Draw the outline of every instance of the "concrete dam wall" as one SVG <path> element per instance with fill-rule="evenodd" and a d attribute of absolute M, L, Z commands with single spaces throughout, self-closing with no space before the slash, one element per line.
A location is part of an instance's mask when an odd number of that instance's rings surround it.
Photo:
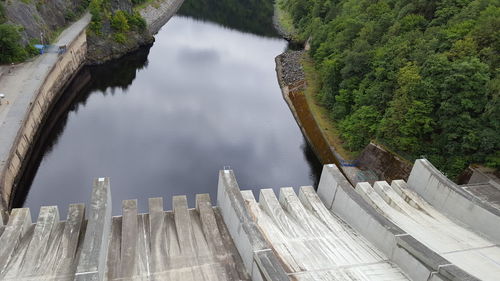
<path fill-rule="evenodd" d="M 4 119 L 0 127 L 1 132 L 0 147 L 0 172 L 1 210 L 9 210 L 15 186 L 14 185 L 30 152 L 30 148 L 36 137 L 39 127 L 66 84 L 80 68 L 84 64 L 87 49 L 85 29 L 90 20 L 90 15 L 87 15 L 63 32 L 55 44 L 59 46 L 66 46 L 66 50 L 63 54 L 53 53 L 48 53 L 38 57 L 35 61 L 23 64 L 17 73 L 26 73 L 26 77 L 14 75 L 3 79 L 3 86 L 10 85 L 6 92 L 12 94 L 8 107 L 4 109 Z M 22 81 L 19 79 L 27 79 Z"/>
<path fill-rule="evenodd" d="M 8 73 L 0 72 L 0 92 L 6 93 L 7 99 L 0 107 L 0 214 L 6 218 L 8 212 L 12 207 L 12 202 L 18 180 L 31 154 L 32 145 L 36 141 L 39 134 L 39 130 L 65 87 L 82 66 L 88 61 L 88 50 L 86 28 L 92 18 L 87 14 L 63 31 L 54 45 L 66 47 L 66 51 L 62 53 L 50 52 L 43 54 L 32 61 L 23 63 L 12 68 Z M 140 12 L 145 19 L 149 33 L 154 34 L 175 14 L 182 4 L 184 0 L 166 0 L 152 3 L 143 8 Z"/>
<path fill-rule="evenodd" d="M 354 189 L 335 165 L 324 165 L 318 193 L 311 187 L 302 187 L 297 191 L 290 187 L 282 188 L 278 197 L 272 189 L 261 189 L 258 201 L 252 191 L 240 190 L 232 169 L 219 171 L 217 204 L 214 205 L 207 194 L 196 195 L 196 206 L 188 206 L 186 196 L 173 196 L 172 211 L 163 211 L 163 198 L 149 198 L 149 214 L 138 214 L 136 200 L 125 200 L 122 205 L 123 215 L 111 217 L 111 195 L 109 178 L 99 178 L 94 181 L 91 204 L 85 218 L 85 207 L 81 204 L 70 204 L 67 221 L 60 221 L 57 206 L 42 207 L 37 222 L 32 224 L 29 208 L 14 209 L 9 220 L 0 226 L 0 280 L 211 280 L 298 281 L 337 280 L 412 280 L 416 281 L 495 280 L 500 272 L 500 248 L 494 240 L 486 237 L 472 226 L 457 222 L 455 217 L 445 215 L 403 181 L 367 183 L 358 183 Z M 420 173 L 418 168 L 411 173 Z"/>

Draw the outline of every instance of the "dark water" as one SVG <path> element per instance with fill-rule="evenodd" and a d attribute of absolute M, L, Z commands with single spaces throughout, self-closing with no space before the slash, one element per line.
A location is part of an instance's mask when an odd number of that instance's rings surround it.
<path fill-rule="evenodd" d="M 177 15 L 158 33 L 154 45 L 119 60 L 101 66 L 84 68 L 64 95 L 47 123 L 42 139 L 36 148 L 37 153 L 21 182 L 22 191 L 16 197 L 15 205 L 30 207 L 35 214 L 41 205 L 58 205 L 64 217 L 68 204 L 76 202 L 89 202 L 93 177 L 111 176 L 111 183 L 114 215 L 121 213 L 121 200 L 138 198 L 140 211 L 147 211 L 147 197 L 164 197 L 168 209 L 172 195 L 187 194 L 192 207 L 195 193 L 210 193 L 215 203 L 218 173 L 225 165 L 232 168 L 242 189 L 276 188 L 286 186 L 316 185 L 318 178 L 320 165 L 301 133 L 289 109 L 283 99 L 276 79 L 274 58 L 287 47 L 286 41 L 268 36 L 264 37 L 231 29 L 212 23 Z"/>

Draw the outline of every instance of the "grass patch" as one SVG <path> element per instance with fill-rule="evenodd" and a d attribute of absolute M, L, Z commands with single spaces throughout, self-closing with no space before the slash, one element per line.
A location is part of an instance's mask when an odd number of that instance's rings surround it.
<path fill-rule="evenodd" d="M 331 119 L 327 109 L 319 104 L 316 96 L 321 88 L 319 74 L 315 68 L 312 60 L 306 53 L 301 62 L 303 67 L 307 83 L 307 86 L 305 92 L 306 100 L 313 116 L 318 126 L 330 145 L 334 147 L 337 152 L 346 160 L 353 160 L 359 155 L 360 151 L 352 151 L 345 149 L 344 144 L 340 136 L 340 133 L 335 121 Z"/>
<path fill-rule="evenodd" d="M 297 35 L 297 30 L 295 29 L 291 15 L 282 8 L 283 2 L 279 0 L 278 0 L 276 1 L 275 2 L 274 7 L 277 19 L 279 24 L 284 31 L 289 34 L 295 36 Z"/>

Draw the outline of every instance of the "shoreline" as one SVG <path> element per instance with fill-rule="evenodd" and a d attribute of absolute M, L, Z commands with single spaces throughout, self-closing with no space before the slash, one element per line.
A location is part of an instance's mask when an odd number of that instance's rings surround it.
<path fill-rule="evenodd" d="M 87 48 L 85 31 L 91 16 L 87 14 L 64 30 L 59 37 L 55 45 L 66 45 L 67 51 L 61 54 L 52 52 L 41 55 L 31 61 L 17 65 L 12 73 L 2 76 L 0 83 L 0 90 L 7 96 L 0 106 L 0 129 L 2 133 L 0 137 L 0 209 L 4 216 L 10 210 L 16 187 L 16 183 L 22 170 L 25 165 L 26 159 L 31 152 L 32 144 L 39 133 L 39 129 L 44 120 L 47 113 L 51 106 L 58 97 L 61 91 L 84 64 Z"/>
<path fill-rule="evenodd" d="M 284 99 L 287 104 L 304 136 L 311 146 L 315 154 L 322 164 L 336 164 L 349 181 L 355 186 L 357 182 L 368 182 L 373 183 L 379 180 L 391 181 L 395 179 L 407 179 L 412 168 L 412 164 L 393 153 L 381 145 L 371 142 L 363 149 L 355 159 L 345 159 L 336 149 L 335 144 L 331 141 L 314 114 L 307 96 L 307 92 L 308 83 L 302 63 L 302 56 L 307 55 L 307 50 L 295 51 L 287 50 L 275 58 L 277 79 Z"/>
<path fill-rule="evenodd" d="M 92 35 L 88 36 L 89 47 L 88 49 L 86 65 L 99 65 L 114 59 L 117 59 L 127 54 L 135 51 L 144 46 L 152 44 L 155 40 L 154 36 L 158 33 L 162 26 L 166 24 L 182 5 L 185 0 L 152 0 L 154 1 L 147 2 L 145 6 L 141 6 L 138 10 L 139 14 L 143 17 L 146 23 L 146 30 L 142 33 L 131 33 L 126 42 L 120 43 L 116 42 L 113 38 L 107 37 L 103 37 Z"/>
<path fill-rule="evenodd" d="M 310 104 L 316 102 L 308 91 L 308 79 L 304 70 L 304 62 L 302 57 L 308 55 L 307 53 L 310 48 L 308 39 L 301 51 L 293 51 L 287 50 L 275 58 L 277 78 L 284 98 L 290 109 L 300 129 L 316 155 L 322 164 L 336 164 L 349 181 L 355 186 L 357 182 L 368 182 L 373 183 L 378 180 L 408 179 L 413 164 L 392 152 L 383 146 L 372 141 L 356 156 L 348 154 L 355 153 L 336 146 L 341 146 L 338 134 L 329 134 L 324 131 L 330 128 L 333 132 L 334 126 L 329 125 L 328 117 L 318 110 L 321 105 L 313 105 L 318 108 L 312 109 Z M 287 41 L 289 37 L 297 37 L 297 34 L 289 34 L 283 31 L 291 29 L 284 27 L 282 20 L 288 16 L 276 3 L 273 21 L 276 29 Z M 288 55 L 294 52 L 299 52 L 294 56 Z"/>
<path fill-rule="evenodd" d="M 305 52 L 304 50 L 300 51 L 292 51 L 288 50 L 275 57 L 277 78 L 279 83 L 283 98 L 287 104 L 293 116 L 304 136 L 311 146 L 315 154 L 322 164 L 336 164 L 349 181 L 354 184 L 358 182 L 356 175 L 359 170 L 355 167 L 346 167 L 342 165 L 345 161 L 335 149 L 329 144 L 328 140 L 311 111 L 304 92 L 307 86 L 307 83 L 303 69 L 299 60 Z"/>

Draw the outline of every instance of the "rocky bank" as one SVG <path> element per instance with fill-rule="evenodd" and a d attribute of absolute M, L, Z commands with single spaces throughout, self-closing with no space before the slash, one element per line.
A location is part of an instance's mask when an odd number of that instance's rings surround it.
<path fill-rule="evenodd" d="M 127 32 L 125 42 L 117 42 L 112 35 L 111 27 L 108 23 L 103 26 L 103 35 L 98 35 L 88 32 L 88 47 L 87 60 L 88 64 L 100 64 L 105 62 L 122 56 L 137 49 L 142 46 L 150 44 L 154 41 L 154 36 L 167 21 L 175 14 L 182 4 L 184 0 L 155 0 L 148 2 L 146 6 L 141 8 L 138 12 L 146 22 L 147 25 L 146 30 L 140 32 L 136 31 Z M 113 0 L 111 10 L 115 11 L 121 10 L 130 13 L 134 9 L 130 0 Z"/>
<path fill-rule="evenodd" d="M 27 44 L 31 41 L 42 42 L 46 44 L 57 35 L 58 30 L 69 25 L 69 23 L 75 20 L 85 12 L 89 0 L 53 0 L 49 1 L 27 0 L 22 1 L 18 0 L 12 0 L 10 1 L 1 1 L 0 4 L 3 8 L 3 15 L 7 24 L 12 24 L 22 27 L 21 34 L 23 44 Z"/>

